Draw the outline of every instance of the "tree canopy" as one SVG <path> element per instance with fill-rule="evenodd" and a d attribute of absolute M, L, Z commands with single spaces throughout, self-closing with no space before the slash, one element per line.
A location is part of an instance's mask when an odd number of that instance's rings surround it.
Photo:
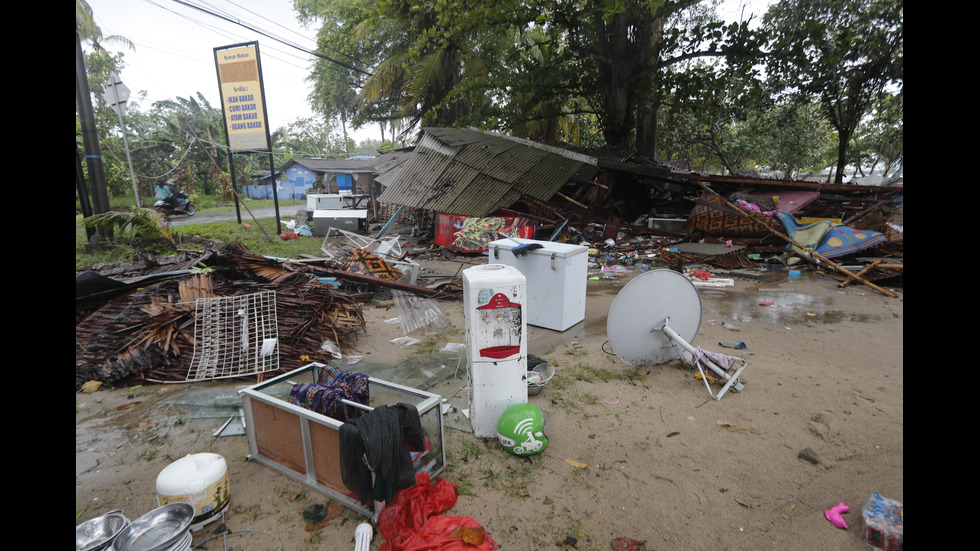
<path fill-rule="evenodd" d="M 473 127 L 539 140 L 626 149 L 661 162 L 681 159 L 733 173 L 748 167 L 793 174 L 836 164 L 839 183 L 848 164 L 900 169 L 902 161 L 903 7 L 899 0 L 774 1 L 764 15 L 726 23 L 715 12 L 718 0 L 293 0 L 300 22 L 319 26 L 317 57 L 310 71 L 310 103 L 319 116 L 277 129 L 273 134 L 276 152 L 282 155 L 346 156 L 356 153 L 347 129 L 380 124 L 383 139 L 413 140 L 422 126 Z M 214 192 L 227 161 L 220 111 L 199 95 L 159 102 L 144 114 L 135 105 L 127 109 L 138 174 L 144 179 L 179 169 L 188 186 Z M 126 52 L 108 53 L 104 43 L 132 44 L 120 37 L 102 37 L 84 0 L 76 0 L 76 27 L 93 50 L 85 57 L 108 159 L 121 157 L 118 122 L 98 96 L 110 74 L 124 67 Z M 114 174 L 123 172 L 122 164 L 106 166 Z"/>

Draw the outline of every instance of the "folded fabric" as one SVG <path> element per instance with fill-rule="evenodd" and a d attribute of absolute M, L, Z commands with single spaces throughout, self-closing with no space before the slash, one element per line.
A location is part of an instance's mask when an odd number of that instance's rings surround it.
<path fill-rule="evenodd" d="M 847 255 L 876 246 L 887 241 L 886 236 L 879 232 L 855 229 L 826 220 L 819 221 L 807 224 L 800 224 L 798 220 L 790 214 L 785 212 L 777 212 L 773 215 L 782 223 L 788 236 L 804 248 L 817 253 L 825 258 L 833 258 Z M 802 255 L 809 253 L 795 245 L 786 246 Z"/>
<path fill-rule="evenodd" d="M 695 354 L 691 354 L 692 362 L 696 365 L 700 365 L 705 368 L 708 368 L 708 362 L 712 363 L 726 372 L 730 372 L 742 359 L 721 353 L 707 351 L 698 347 Z"/>
<path fill-rule="evenodd" d="M 343 403 L 343 399 L 365 405 L 370 401 L 369 377 L 363 374 L 326 366 L 321 369 L 319 380 L 315 383 L 300 383 L 293 386 L 288 397 L 287 401 L 336 420 L 344 422 L 360 417 L 366 413 L 363 409 Z"/>

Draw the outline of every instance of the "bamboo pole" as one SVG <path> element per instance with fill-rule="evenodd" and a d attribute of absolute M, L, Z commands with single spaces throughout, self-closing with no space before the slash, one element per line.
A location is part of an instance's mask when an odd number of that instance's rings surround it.
<path fill-rule="evenodd" d="M 571 198 L 564 194 L 560 192 L 556 194 L 558 195 L 572 203 L 584 209 L 585 209 L 589 208 L 587 206 Z"/>
<path fill-rule="evenodd" d="M 727 206 L 737 212 L 766 227 L 770 232 L 791 244 L 799 248 L 843 274 L 872 288 L 889 297 L 896 298 L 896 295 L 854 274 L 837 264 L 824 257 L 815 251 L 808 249 L 788 236 L 775 230 L 766 222 L 753 217 L 746 211 L 734 205 L 719 194 L 710 189 L 704 182 L 698 181 L 699 185 L 705 190 L 717 196 Z"/>
<path fill-rule="evenodd" d="M 875 259 L 872 263 L 865 267 L 856 274 L 856 276 L 861 276 L 863 275 L 884 261 L 883 259 Z M 854 281 L 854 279 L 847 279 L 839 284 L 839 287 L 844 287 L 848 285 Z"/>

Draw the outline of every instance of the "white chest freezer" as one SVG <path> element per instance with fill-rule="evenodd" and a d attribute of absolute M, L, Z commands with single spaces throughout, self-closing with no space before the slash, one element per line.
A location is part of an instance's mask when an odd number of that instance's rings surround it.
<path fill-rule="evenodd" d="M 470 419 L 475 437 L 496 437 L 496 424 L 501 414 L 510 406 L 527 402 L 527 348 L 525 312 L 526 294 L 526 277 L 516 269 L 508 266 L 487 264 L 463 270 L 464 308 Z"/>
<path fill-rule="evenodd" d="M 361 231 L 361 226 L 366 225 L 368 213 L 366 209 L 338 209 L 334 210 L 314 210 L 312 223 L 313 229 L 313 234 L 319 236 L 325 236 L 327 232 L 330 228 L 336 228 L 351 232 L 357 233 Z"/>
<path fill-rule="evenodd" d="M 343 197 L 339 194 L 311 194 L 307 196 L 307 210 L 313 211 L 320 210 L 329 210 L 344 209 Z"/>
<path fill-rule="evenodd" d="M 527 279 L 527 324 L 559 331 L 563 331 L 584 320 L 588 277 L 588 250 L 587 246 L 514 238 L 521 244 L 537 243 L 543 246 L 519 257 L 511 251 L 518 245 L 509 239 L 496 240 L 489 244 L 489 263 L 502 264 L 517 268 Z"/>

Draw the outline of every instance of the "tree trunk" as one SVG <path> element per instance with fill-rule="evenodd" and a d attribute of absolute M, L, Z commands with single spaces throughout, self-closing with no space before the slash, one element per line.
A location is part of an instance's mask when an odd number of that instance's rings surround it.
<path fill-rule="evenodd" d="M 616 15 L 608 25 L 602 19 L 601 13 L 596 13 L 593 18 L 600 50 L 607 57 L 595 59 L 598 65 L 598 85 L 605 117 L 603 121 L 603 134 L 607 144 L 612 147 L 628 147 L 630 134 L 634 129 L 636 117 L 634 91 L 634 84 L 631 80 L 637 61 L 630 45 L 628 22 L 623 14 Z"/>
<path fill-rule="evenodd" d="M 657 71 L 650 71 L 649 82 L 649 92 L 648 97 L 641 101 L 645 104 L 639 116 L 636 133 L 635 146 L 639 154 L 652 159 L 658 159 L 658 114 L 659 104 Z M 664 21 L 664 17 L 656 17 L 652 23 L 648 47 L 650 52 L 657 52 L 662 36 Z"/>
<path fill-rule="evenodd" d="M 837 168 L 834 180 L 834 184 L 842 184 L 843 182 L 844 171 L 846 170 L 846 156 L 851 137 L 853 133 L 853 129 L 844 130 L 838 129 L 838 135 L 839 139 L 838 148 L 838 155 Z"/>

